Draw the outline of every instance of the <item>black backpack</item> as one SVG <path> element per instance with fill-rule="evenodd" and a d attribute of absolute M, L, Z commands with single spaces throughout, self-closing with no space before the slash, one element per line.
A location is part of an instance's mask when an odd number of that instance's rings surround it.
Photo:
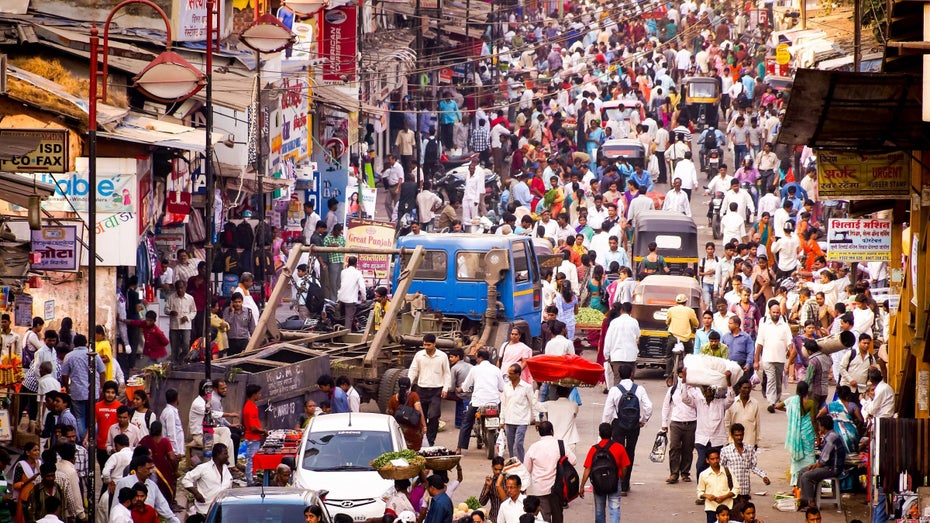
<path fill-rule="evenodd" d="M 609 441 L 604 445 L 598 447 L 592 457 L 589 475 L 594 493 L 600 495 L 608 495 L 616 493 L 619 479 L 619 470 L 614 456 L 610 451 L 611 446 L 616 443 L 613 441 Z"/>
<path fill-rule="evenodd" d="M 718 147 L 717 139 L 716 134 L 716 130 L 710 131 L 709 129 L 705 138 L 704 144 L 705 150 L 717 149 Z"/>
<path fill-rule="evenodd" d="M 439 163 L 440 157 L 439 151 L 440 151 L 438 140 L 435 138 L 430 138 L 427 142 L 425 147 L 424 160 L 424 164 L 433 165 Z"/>
<path fill-rule="evenodd" d="M 637 386 L 635 382 L 628 392 L 623 386 L 618 384 L 617 387 L 621 392 L 621 396 L 618 402 L 617 412 L 617 416 L 613 421 L 613 440 L 620 440 L 622 433 L 630 432 L 639 428 L 640 418 L 640 402 L 635 393 Z"/>
<path fill-rule="evenodd" d="M 255 240 L 254 230 L 247 220 L 244 220 L 236 226 L 235 233 L 235 237 L 236 247 L 247 250 L 251 250 Z"/>
<path fill-rule="evenodd" d="M 305 305 L 311 314 L 319 314 L 323 309 L 325 301 L 325 295 L 319 281 L 314 278 L 310 278 L 308 281 L 305 300 Z"/>
<path fill-rule="evenodd" d="M 565 504 L 579 496 L 580 489 L 580 479 L 576 470 L 567 457 L 565 453 L 564 442 L 558 439 L 560 454 L 556 469 L 556 478 L 552 488 L 551 493 L 557 495 Z"/>

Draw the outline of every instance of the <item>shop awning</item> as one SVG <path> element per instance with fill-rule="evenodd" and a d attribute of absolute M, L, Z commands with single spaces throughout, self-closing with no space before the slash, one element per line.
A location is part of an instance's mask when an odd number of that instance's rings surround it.
<path fill-rule="evenodd" d="M 54 192 L 55 188 L 53 185 L 37 181 L 22 174 L 6 173 L 0 172 L 0 200 L 6 201 L 21 207 L 28 207 L 29 197 L 37 194 L 41 199 L 46 199 Z"/>
<path fill-rule="evenodd" d="M 139 115 L 130 115 L 125 118 L 110 131 L 97 133 L 103 137 L 119 140 L 196 152 L 201 152 L 205 150 L 206 135 L 204 130 L 164 121 Z M 212 144 L 220 143 L 224 140 L 225 134 L 213 132 Z"/>
<path fill-rule="evenodd" d="M 837 150 L 880 151 L 924 148 L 930 137 L 930 126 L 922 121 L 921 80 L 919 75 L 899 73 L 858 73 L 801 69 L 796 73 L 789 103 L 777 142 L 791 145 L 803 144 L 811 147 Z"/>

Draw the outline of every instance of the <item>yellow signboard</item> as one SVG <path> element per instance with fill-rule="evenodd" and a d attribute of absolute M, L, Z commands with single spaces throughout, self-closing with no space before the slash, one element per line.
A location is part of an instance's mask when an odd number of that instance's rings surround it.
<path fill-rule="evenodd" d="M 62 129 L 42 129 L 38 130 L 18 129 L 1 129 L 0 134 L 0 141 L 7 144 L 20 143 L 29 143 L 28 148 L 35 142 L 36 146 L 32 151 L 10 158 L 0 159 L 0 171 L 4 172 L 53 173 L 63 173 L 69 171 L 68 154 L 68 130 Z"/>
<path fill-rule="evenodd" d="M 821 199 L 845 199 L 852 200 L 875 199 L 905 199 L 909 198 L 910 174 L 910 165 L 908 157 L 902 152 L 879 154 L 863 154 L 820 150 L 817 155 L 819 195 Z"/>
<path fill-rule="evenodd" d="M 789 50 L 789 45 L 786 43 L 780 43 L 776 48 L 776 62 L 780 65 L 786 65 L 790 62 L 791 56 Z"/>

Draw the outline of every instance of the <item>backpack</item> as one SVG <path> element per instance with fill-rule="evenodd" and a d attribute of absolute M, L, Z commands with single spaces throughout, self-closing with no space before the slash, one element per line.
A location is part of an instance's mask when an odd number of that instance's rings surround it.
<path fill-rule="evenodd" d="M 244 220 L 237 225 L 236 224 L 235 233 L 235 241 L 236 247 L 247 250 L 251 250 L 255 240 L 255 234 L 251 224 L 249 224 L 247 220 Z"/>
<path fill-rule="evenodd" d="M 319 314 L 323 309 L 325 301 L 325 296 L 322 288 L 318 280 L 312 277 L 308 282 L 305 300 L 304 299 L 305 305 L 310 313 Z"/>
<path fill-rule="evenodd" d="M 608 441 L 606 445 L 598 447 L 592 457 L 589 475 L 594 493 L 600 495 L 610 495 L 616 492 L 619 479 L 619 470 L 614 456 L 609 449 L 616 442 L 612 441 Z"/>
<path fill-rule="evenodd" d="M 433 165 L 439 162 L 439 152 L 440 150 L 438 140 L 435 138 L 430 138 L 427 142 L 425 147 L 424 158 L 424 164 Z"/>
<path fill-rule="evenodd" d="M 639 398 L 634 394 L 638 386 L 634 383 L 629 392 L 622 386 L 618 384 L 617 387 L 621 392 L 621 396 L 618 402 L 617 415 L 612 424 L 613 428 L 614 440 L 621 440 L 618 433 L 632 431 L 639 428 L 640 418 L 640 403 Z"/>
<path fill-rule="evenodd" d="M 580 479 L 576 469 L 570 462 L 565 453 L 564 443 L 562 440 L 558 440 L 560 455 L 556 469 L 556 478 L 552 488 L 551 493 L 557 495 L 565 504 L 579 496 Z"/>
<path fill-rule="evenodd" d="M 707 151 L 718 148 L 716 133 L 716 129 L 712 132 L 708 131 L 704 142 L 704 146 Z"/>
<path fill-rule="evenodd" d="M 858 348 L 855 345 L 849 349 L 849 359 L 847 362 L 845 371 L 848 371 L 852 361 L 856 356 L 858 352 Z M 868 356 L 869 364 L 871 367 L 874 363 L 874 359 L 871 353 Z"/>

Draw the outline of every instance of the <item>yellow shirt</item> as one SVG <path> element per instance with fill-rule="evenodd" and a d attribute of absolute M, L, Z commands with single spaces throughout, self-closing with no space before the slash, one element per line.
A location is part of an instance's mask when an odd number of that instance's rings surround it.
<path fill-rule="evenodd" d="M 108 340 L 104 340 L 95 342 L 95 349 L 98 354 L 105 362 L 105 370 L 103 380 L 106 381 L 114 380 L 114 370 L 113 366 L 114 362 L 114 358 L 112 348 Z"/>
<path fill-rule="evenodd" d="M 684 305 L 676 305 L 668 309 L 666 322 L 669 334 L 675 336 L 682 341 L 694 338 L 694 330 L 698 328 L 699 324 L 695 313 L 693 309 Z"/>
<path fill-rule="evenodd" d="M 211 312 L 211 326 L 217 329 L 217 334 L 215 340 L 219 351 L 225 351 L 228 347 L 228 340 L 226 332 L 229 330 L 229 324 L 217 315 Z"/>

